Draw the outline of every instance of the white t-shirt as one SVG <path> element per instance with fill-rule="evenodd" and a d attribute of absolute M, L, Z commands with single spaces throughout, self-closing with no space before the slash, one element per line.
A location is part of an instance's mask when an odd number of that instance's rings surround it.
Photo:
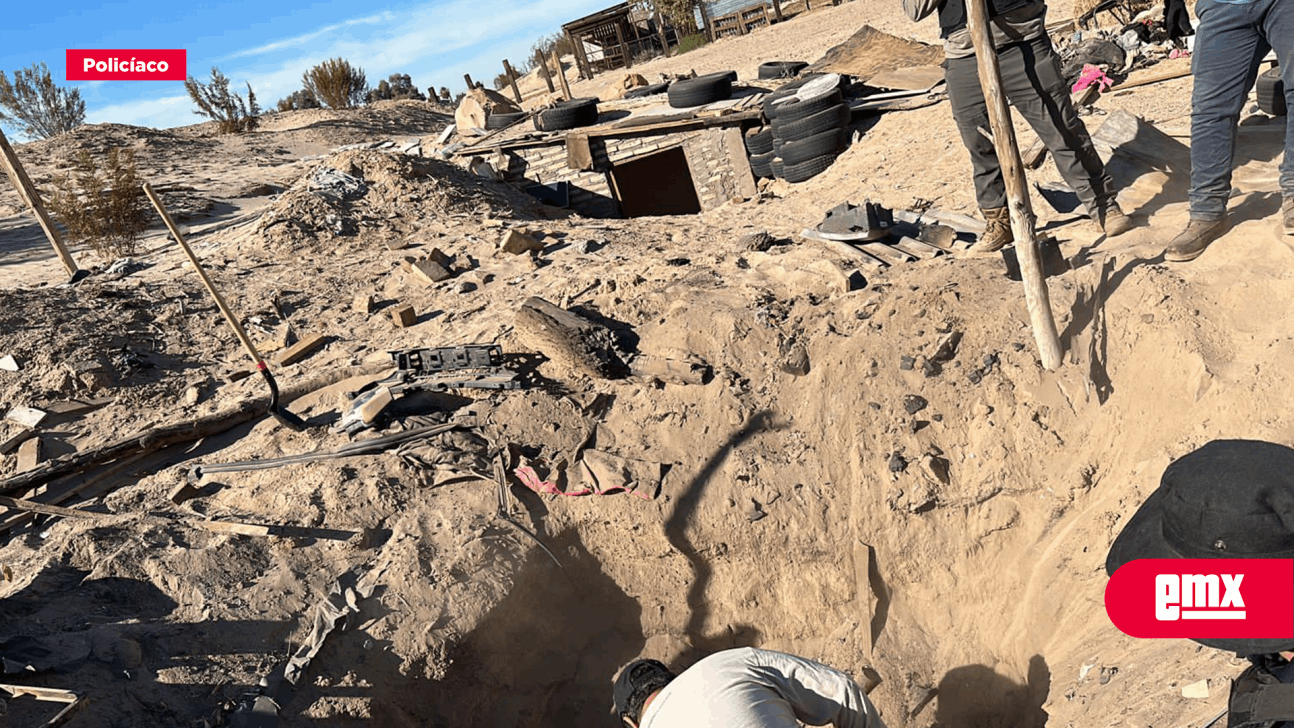
<path fill-rule="evenodd" d="M 656 695 L 642 717 L 640 728 L 797 728 L 801 723 L 813 726 L 833 725 L 837 728 L 885 728 L 874 707 L 856 683 L 843 673 L 814 661 L 783 653 L 753 648 L 739 648 L 716 653 L 701 660 L 678 676 Z"/>

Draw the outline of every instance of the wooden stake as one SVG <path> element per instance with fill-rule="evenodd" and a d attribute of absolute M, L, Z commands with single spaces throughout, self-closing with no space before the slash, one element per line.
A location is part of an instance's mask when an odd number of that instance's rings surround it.
<path fill-rule="evenodd" d="M 470 75 L 466 73 L 464 75 L 464 79 L 467 85 L 468 92 L 472 91 L 476 86 Z"/>
<path fill-rule="evenodd" d="M 630 56 L 629 48 L 625 40 L 620 21 L 615 24 L 616 37 L 621 50 L 624 66 L 627 70 L 632 67 L 632 60 Z"/>
<path fill-rule="evenodd" d="M 701 15 L 704 27 L 703 29 L 707 38 L 708 42 L 714 42 L 715 38 L 715 32 L 707 9 L 704 1 L 698 3 L 698 7 Z M 806 0 L 806 7 L 808 1 Z"/>
<path fill-rule="evenodd" d="M 503 63 L 505 74 L 508 78 L 512 90 L 518 104 L 522 103 L 522 96 L 516 81 L 517 75 L 511 66 L 508 60 L 504 58 Z"/>
<path fill-rule="evenodd" d="M 655 11 L 660 39 L 662 48 L 662 52 L 665 57 L 669 57 L 669 49 L 666 31 L 664 16 L 656 2 L 652 0 L 652 6 Z"/>
<path fill-rule="evenodd" d="M 40 198 L 38 191 L 27 175 L 21 163 L 1 130 L 0 132 L 0 159 L 4 164 L 6 172 L 11 182 L 37 217 L 41 227 L 70 275 L 75 275 L 79 269 L 49 217 Z"/>
<path fill-rule="evenodd" d="M 564 100 L 570 100 L 572 96 L 567 77 L 563 68 L 557 51 L 553 49 L 552 55 Z"/>
<path fill-rule="evenodd" d="M 540 74 L 546 83 L 549 93 L 555 93 L 556 91 L 553 81 L 552 75 L 548 67 L 548 63 L 546 59 L 540 58 L 539 67 Z"/>
<path fill-rule="evenodd" d="M 987 104 L 995 147 L 1004 178 L 1016 250 L 1025 290 L 1026 303 L 1040 357 L 1045 369 L 1056 370 L 1061 362 L 1061 348 L 1053 316 L 1035 235 L 1035 218 L 1010 115 L 1002 89 L 997 55 L 989 29 L 985 0 L 968 0 L 969 28 L 977 59 L 980 82 Z"/>

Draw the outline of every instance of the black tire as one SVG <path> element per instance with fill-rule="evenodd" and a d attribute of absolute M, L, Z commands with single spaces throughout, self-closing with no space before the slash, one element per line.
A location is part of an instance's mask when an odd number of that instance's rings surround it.
<path fill-rule="evenodd" d="M 486 121 L 486 130 L 495 130 L 507 128 L 523 120 L 526 116 L 526 112 L 517 112 L 515 113 L 494 113 L 489 116 Z"/>
<path fill-rule="evenodd" d="M 684 79 L 673 82 L 668 88 L 668 101 L 670 106 L 676 108 L 686 108 L 700 106 L 730 98 L 732 93 L 732 82 L 727 76 L 711 75 L 688 79 Z"/>
<path fill-rule="evenodd" d="M 784 177 L 788 182 L 797 183 L 805 181 L 819 174 L 832 166 L 838 155 L 832 153 L 813 158 L 799 164 L 784 164 Z"/>
<path fill-rule="evenodd" d="M 839 90 L 835 90 L 820 96 L 805 98 L 801 98 L 795 95 L 788 96 L 765 108 L 764 114 L 774 123 L 787 123 L 806 119 L 811 116 L 843 103 L 843 97 Z"/>
<path fill-rule="evenodd" d="M 786 143 L 777 148 L 777 153 L 787 167 L 801 164 L 818 157 L 825 155 L 835 155 L 844 149 L 849 139 L 848 130 L 843 128 L 835 128 L 807 137 L 801 140 Z"/>
<path fill-rule="evenodd" d="M 851 117 L 851 111 L 848 104 L 842 103 L 817 113 L 797 120 L 786 120 L 784 116 L 776 119 L 772 127 L 775 138 L 782 143 L 798 141 L 831 129 L 843 128 L 849 124 Z"/>
<path fill-rule="evenodd" d="M 773 176 L 773 170 L 772 163 L 775 157 L 775 152 L 770 152 L 766 154 L 752 155 L 749 160 L 752 171 L 757 178 L 769 178 Z"/>
<path fill-rule="evenodd" d="M 774 178 L 780 179 L 784 179 L 784 164 L 780 157 L 775 156 L 770 166 Z"/>
<path fill-rule="evenodd" d="M 555 107 L 541 111 L 534 118 L 535 128 L 540 131 L 556 131 L 592 125 L 596 123 L 598 118 L 597 98 L 578 98 L 558 103 Z"/>
<path fill-rule="evenodd" d="M 728 71 L 717 72 L 698 76 L 698 78 L 725 78 L 734 83 L 738 82 L 738 75 L 736 71 L 730 70 Z"/>
<path fill-rule="evenodd" d="M 768 80 L 794 77 L 802 70 L 808 66 L 808 62 L 798 61 L 770 61 L 760 65 L 758 71 L 758 78 Z"/>
<path fill-rule="evenodd" d="M 774 133 L 771 128 L 765 127 L 759 131 L 745 137 L 745 144 L 748 154 L 753 155 L 765 154 L 773 151 L 774 147 Z"/>
<path fill-rule="evenodd" d="M 1256 87 L 1257 105 L 1263 112 L 1273 116 L 1287 116 L 1287 105 L 1284 86 L 1279 67 L 1274 67 L 1260 75 L 1257 80 Z"/>
<path fill-rule="evenodd" d="M 668 90 L 669 84 L 665 83 L 658 83 L 632 89 L 625 94 L 624 98 L 639 98 L 664 93 Z"/>

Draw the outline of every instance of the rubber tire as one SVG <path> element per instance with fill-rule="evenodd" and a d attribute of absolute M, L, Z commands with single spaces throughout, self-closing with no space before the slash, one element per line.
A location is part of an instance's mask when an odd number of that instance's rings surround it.
<path fill-rule="evenodd" d="M 799 164 L 785 164 L 783 170 L 784 177 L 788 182 L 795 183 L 803 182 L 817 175 L 830 168 L 834 163 L 838 155 L 833 153 L 816 157 Z"/>
<path fill-rule="evenodd" d="M 765 127 L 756 133 L 745 137 L 745 146 L 749 155 L 756 155 L 765 154 L 774 151 L 774 132 L 772 128 Z"/>
<path fill-rule="evenodd" d="M 1288 112 L 1284 86 L 1279 67 L 1275 67 L 1263 73 L 1257 79 L 1256 87 L 1257 105 L 1263 112 L 1273 116 L 1286 116 Z"/>
<path fill-rule="evenodd" d="M 809 65 L 807 62 L 799 61 L 770 61 L 760 65 L 758 71 L 758 78 L 768 80 L 794 77 L 801 71 Z"/>
<path fill-rule="evenodd" d="M 773 177 L 773 171 L 772 162 L 776 155 L 776 152 L 769 152 L 765 154 L 752 155 L 749 160 L 752 171 L 757 178 L 768 178 Z"/>
<path fill-rule="evenodd" d="M 732 94 L 732 82 L 727 76 L 717 75 L 711 75 L 688 79 L 684 79 L 673 82 L 668 88 L 668 104 L 674 108 L 687 108 L 701 106 L 730 98 Z"/>
<path fill-rule="evenodd" d="M 534 118 L 534 127 L 540 131 L 557 131 L 592 125 L 596 123 L 598 118 L 597 98 L 578 98 L 567 101 L 559 102 L 555 107 L 541 111 Z"/>
<path fill-rule="evenodd" d="M 495 130 L 507 128 L 523 120 L 526 116 L 526 112 L 517 112 L 515 113 L 495 113 L 490 115 L 486 121 L 486 130 Z"/>
<path fill-rule="evenodd" d="M 828 109 L 801 119 L 784 121 L 784 117 L 779 117 L 772 126 L 774 138 L 782 143 L 798 141 L 831 129 L 843 128 L 849 124 L 851 117 L 851 111 L 848 104 L 842 103 Z"/>
<path fill-rule="evenodd" d="M 639 98 L 664 93 L 668 90 L 669 84 L 665 83 L 658 83 L 632 89 L 627 92 L 623 98 Z"/>
<path fill-rule="evenodd" d="M 735 84 L 738 80 L 738 76 L 737 72 L 733 70 L 718 72 L 698 76 L 698 78 L 726 78 Z"/>
<path fill-rule="evenodd" d="M 780 157 L 775 156 L 770 166 L 774 178 L 779 179 L 784 179 L 784 164 Z"/>
<path fill-rule="evenodd" d="M 801 164 L 818 157 L 829 154 L 834 156 L 845 149 L 850 136 L 845 128 L 835 128 L 810 136 L 798 141 L 788 142 L 778 147 L 777 153 L 787 167 Z"/>
<path fill-rule="evenodd" d="M 769 93 L 763 102 L 763 108 L 767 117 L 770 105 L 776 100 L 795 94 L 797 90 L 813 78 L 821 74 L 814 74 L 786 83 Z"/>
<path fill-rule="evenodd" d="M 764 114 L 774 123 L 784 123 L 804 120 L 811 116 L 843 103 L 843 96 L 839 90 L 835 90 L 821 96 L 803 99 L 794 96 L 788 97 L 780 103 L 765 109 Z"/>

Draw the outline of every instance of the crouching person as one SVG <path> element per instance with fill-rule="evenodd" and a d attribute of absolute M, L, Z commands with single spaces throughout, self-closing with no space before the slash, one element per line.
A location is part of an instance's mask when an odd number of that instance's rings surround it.
<path fill-rule="evenodd" d="M 1046 32 L 1046 4 L 1040 0 L 987 0 L 990 27 L 999 60 L 1003 91 L 1049 150 L 1061 175 L 1076 193 L 1089 215 L 1108 236 L 1120 235 L 1131 227 L 1131 222 L 1115 202 L 1111 181 L 1074 106 L 1056 54 Z M 1003 176 L 991 135 L 988 107 L 981 88 L 975 53 L 968 28 L 967 0 L 902 0 L 905 12 L 916 22 L 936 12 L 944 40 L 946 82 L 953 113 L 961 137 L 971 156 L 976 197 L 988 226 L 973 252 L 993 252 L 1013 241 Z"/>
<path fill-rule="evenodd" d="M 677 676 L 658 660 L 636 660 L 625 667 L 615 681 L 613 698 L 616 713 L 626 728 L 797 728 L 802 724 L 815 726 L 830 725 L 840 728 L 885 728 L 875 709 L 860 687 L 845 674 L 817 662 L 789 654 L 753 648 L 738 648 L 711 654 Z"/>

